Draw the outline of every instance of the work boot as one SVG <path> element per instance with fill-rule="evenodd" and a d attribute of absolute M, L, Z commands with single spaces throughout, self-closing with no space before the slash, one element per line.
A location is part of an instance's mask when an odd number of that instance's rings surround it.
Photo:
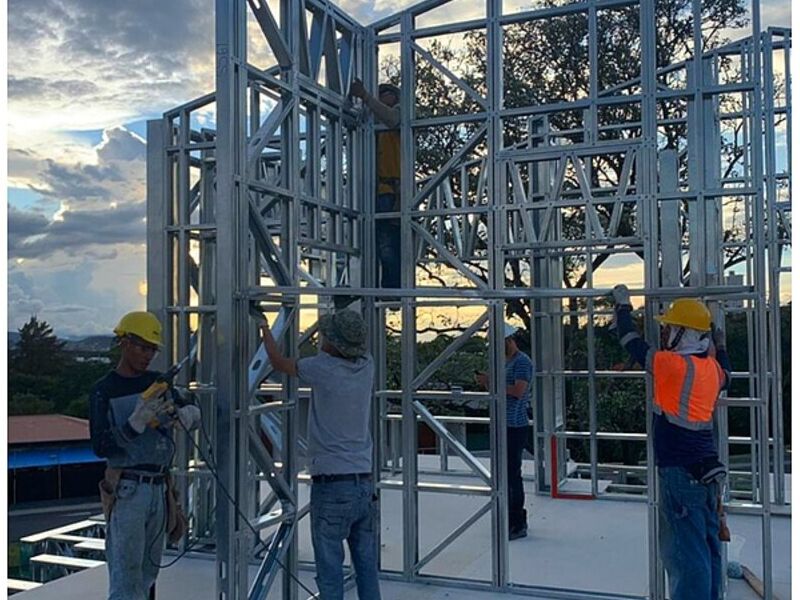
<path fill-rule="evenodd" d="M 527 511 L 523 508 L 520 513 L 510 514 L 509 540 L 519 539 L 527 536 Z"/>

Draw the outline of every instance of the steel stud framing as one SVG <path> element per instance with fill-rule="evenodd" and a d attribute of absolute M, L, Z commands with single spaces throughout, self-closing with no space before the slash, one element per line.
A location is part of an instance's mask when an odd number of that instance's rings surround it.
<path fill-rule="evenodd" d="M 743 313 L 748 331 L 749 369 L 733 375 L 749 385 L 748 397 L 724 397 L 718 420 L 722 455 L 741 445 L 750 447 L 751 465 L 738 471 L 726 498 L 730 509 L 761 514 L 765 587 L 771 594 L 771 514 L 786 511 L 781 354 L 781 287 L 791 246 L 789 29 L 760 30 L 759 0 L 747 1 L 753 34 L 707 49 L 699 24 L 687 42 L 694 51 L 673 64 L 659 65 L 658 0 L 588 0 L 509 13 L 501 0 L 486 0 L 476 19 L 427 21 L 458 0 L 428 0 L 366 27 L 358 23 L 328 0 L 216 0 L 216 92 L 169 111 L 148 125 L 148 304 L 168 325 L 164 362 L 197 353 L 181 384 L 198 394 L 206 433 L 195 438 L 203 454 L 182 443 L 176 468 L 192 519 L 191 540 L 215 547 L 218 599 L 265 599 L 284 567 L 296 575 L 302 567 L 297 546 L 298 523 L 309 511 L 302 503 L 304 437 L 299 414 L 308 396 L 293 379 L 274 375 L 257 337 L 252 308 L 266 310 L 275 336 L 290 351 L 315 334 L 314 317 L 355 296 L 371 328 L 370 346 L 377 365 L 373 431 L 378 492 L 402 494 L 402 545 L 400 570 L 383 569 L 387 578 L 572 598 L 623 598 L 606 590 L 549 589 L 515 581 L 509 569 L 503 324 L 510 302 L 527 306 L 536 374 L 533 388 L 535 491 L 557 499 L 576 480 L 569 466 L 570 444 L 587 441 L 589 461 L 577 469 L 590 481 L 583 494 L 594 499 L 648 501 L 649 599 L 664 598 L 664 577 L 657 551 L 656 480 L 648 417 L 637 432 L 601 431 L 602 382 L 632 377 L 649 393 L 653 383 L 644 372 L 601 369 L 595 346 L 610 315 L 601 258 L 638 255 L 643 277 L 632 293 L 641 300 L 646 337 L 655 343 L 658 333 L 652 318 L 675 296 L 704 297 L 719 315 Z M 506 40 L 513 28 L 565 18 L 585 22 L 587 89 L 580 96 L 510 104 Z M 373 91 L 381 79 L 381 50 L 395 47 L 401 91 L 402 204 L 398 214 L 375 215 L 375 133 L 382 127 L 345 96 L 351 80 L 360 76 Z M 491 576 L 482 582 L 429 573 L 432 561 L 484 517 L 491 520 Z M 638 73 L 612 85 L 600 80 L 604 16 L 630 10 L 638 17 Z M 489 391 L 430 390 L 426 382 L 475 334 L 486 336 Z M 479 496 L 486 501 L 448 535 L 423 551 L 420 540 L 421 492 Z M 419 364 L 421 310 L 475 309 L 478 316 L 458 322 L 462 331 L 430 365 Z M 375 223 L 382 218 L 400 218 L 403 288 L 388 292 L 377 287 Z M 600 488 L 611 467 L 600 460 L 599 446 L 607 441 L 646 445 L 647 464 L 624 467 L 648 483 Z M 479 76 L 466 77 L 428 44 L 454 35 L 473 36 L 486 46 Z M 451 112 L 423 111 L 415 94 L 425 67 L 464 102 Z M 486 425 L 490 440 L 488 457 L 473 456 L 454 429 L 467 422 Z M 420 141 L 427 133 L 450 131 L 449 154 L 425 172 Z M 584 324 L 588 356 L 584 365 L 570 364 L 564 352 L 568 321 Z M 419 423 L 427 424 L 442 452 L 441 470 L 432 472 L 419 461 Z M 388 389 L 387 326 L 400 325 L 400 389 Z M 569 430 L 566 414 L 575 401 L 575 381 L 586 383 L 587 430 Z M 480 418 L 437 415 L 438 402 L 466 399 L 483 407 Z M 746 438 L 727 435 L 728 412 L 748 410 L 752 427 Z M 744 214 L 742 235 L 722 239 L 731 204 Z M 741 251 L 740 280 L 725 278 L 723 252 Z M 573 287 L 563 277 L 568 264 L 585 265 L 582 283 Z M 725 139 L 734 146 L 736 168 L 720 169 Z M 297 584 L 284 573 L 280 580 L 284 599 L 300 597 Z M 273 63 L 264 69 L 248 61 L 266 49 Z M 702 1 L 689 2 L 694 24 L 703 23 Z M 603 179 L 599 171 L 613 161 L 617 178 Z M 663 143 L 670 131 L 681 131 L 676 147 Z M 609 114 L 628 109 L 629 120 L 615 123 Z M 464 469 L 450 468 L 447 455 L 458 457 Z M 446 483 L 449 477 L 470 477 L 470 483 Z M 730 64 L 738 64 L 738 76 L 725 78 Z M 519 276 L 511 286 L 507 273 L 516 269 Z M 254 30 L 261 46 L 248 46 Z M 579 214 L 577 229 L 565 219 Z"/>

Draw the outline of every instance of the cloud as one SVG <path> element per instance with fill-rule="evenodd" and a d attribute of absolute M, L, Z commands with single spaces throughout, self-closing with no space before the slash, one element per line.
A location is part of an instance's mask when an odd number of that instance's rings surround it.
<path fill-rule="evenodd" d="M 8 303 L 9 325 L 8 329 L 11 331 L 18 329 L 29 317 L 41 313 L 44 307 L 44 303 L 40 300 L 32 297 L 18 286 L 9 282 L 8 289 Z M 14 327 L 11 323 L 15 323 Z"/>
<path fill-rule="evenodd" d="M 374 0 L 366 2 L 363 0 L 340 0 L 335 2 L 346 13 L 363 25 L 367 25 L 398 12 L 415 4 L 418 4 L 419 0 Z"/>
<path fill-rule="evenodd" d="M 146 230 L 144 221 L 145 211 L 145 202 L 122 207 L 96 210 L 64 210 L 59 213 L 59 219 L 50 221 L 37 219 L 35 213 L 12 208 L 9 214 L 9 243 L 8 254 L 9 258 L 42 259 L 60 251 L 70 256 L 84 255 L 88 251 L 97 250 L 92 247 L 119 244 L 140 244 L 145 242 Z M 112 258 L 118 256 L 115 250 L 107 250 L 96 254 L 92 257 Z M 28 235 L 28 231 L 33 231 L 32 235 Z"/>
<path fill-rule="evenodd" d="M 13 258 L 12 249 L 24 244 L 25 240 L 34 238 L 43 234 L 46 230 L 49 224 L 49 220 L 43 215 L 32 211 L 22 211 L 11 205 L 8 208 L 8 236 L 9 258 Z"/>
<path fill-rule="evenodd" d="M 15 148 L 11 146 L 8 150 L 8 169 L 9 185 L 15 187 L 27 187 L 28 184 L 36 180 L 41 167 L 42 158 L 30 149 Z"/>
<path fill-rule="evenodd" d="M 761 10 L 762 28 L 766 29 L 771 26 L 776 27 L 790 27 L 791 21 L 791 4 L 790 0 L 763 0 L 761 3 Z"/>
<path fill-rule="evenodd" d="M 88 312 L 93 312 L 96 310 L 91 307 L 80 305 L 58 305 L 56 306 L 49 306 L 43 309 L 43 313 L 58 314 L 64 314 Z"/>
<path fill-rule="evenodd" d="M 10 0 L 8 7 L 8 48 L 9 114 L 14 125 L 8 134 L 14 143 L 32 130 L 63 129 L 96 129 L 157 114 L 169 107 L 205 93 L 214 87 L 214 60 L 213 3 L 203 0 L 136 0 L 73 0 L 66 2 L 59 0 Z"/>
<path fill-rule="evenodd" d="M 110 334 L 120 316 L 131 310 L 145 310 L 145 299 L 137 292 L 144 268 L 145 257 L 143 249 L 137 248 L 112 260 L 98 261 L 85 260 L 76 264 L 51 267 L 49 263 L 40 263 L 26 270 L 11 266 L 8 279 L 9 296 L 8 313 L 8 329 L 12 331 L 19 329 L 34 314 L 47 321 L 58 336 L 76 337 L 99 334 Z"/>
<path fill-rule="evenodd" d="M 96 151 L 100 161 L 114 161 L 119 160 L 123 161 L 146 160 L 146 142 L 136 134 L 121 127 L 104 130 L 102 140 Z"/>
<path fill-rule="evenodd" d="M 145 165 L 145 142 L 138 135 L 121 127 L 104 130 L 100 143 L 95 148 L 93 162 L 72 164 L 50 159 L 41 159 L 33 152 L 23 149 L 14 149 L 15 160 L 22 161 L 28 171 L 27 177 L 35 181 L 28 186 L 60 209 L 49 219 L 39 211 L 22 209 L 13 205 L 9 206 L 9 234 L 8 253 L 10 259 L 44 259 L 59 252 L 69 256 L 83 256 L 97 260 L 114 259 L 118 254 L 117 244 L 142 245 L 146 240 Z"/>
<path fill-rule="evenodd" d="M 79 201 L 95 199 L 109 199 L 114 192 L 106 184 L 110 182 L 122 182 L 122 176 L 113 165 L 104 166 L 90 165 L 65 165 L 46 158 L 44 171 L 40 175 L 44 186 L 31 186 L 33 190 L 45 196 L 57 199 Z"/>
<path fill-rule="evenodd" d="M 86 260 L 66 266 L 53 266 L 50 262 L 40 263 L 26 271 L 14 266 L 10 269 L 8 277 L 9 300 L 7 317 L 9 330 L 17 330 L 34 314 L 47 321 L 58 336 L 74 337 L 97 334 L 109 334 L 120 315 L 131 310 L 142 310 L 144 306 L 143 298 L 136 292 L 138 281 L 132 272 L 137 272 L 143 267 L 143 252 L 136 251 L 112 260 L 97 262 Z M 113 273 L 111 286 L 104 283 L 109 277 L 108 273 Z"/>
<path fill-rule="evenodd" d="M 74 101 L 84 98 L 89 100 L 100 90 L 95 83 L 89 81 L 73 79 L 69 80 L 52 80 L 39 77 L 28 77 L 18 78 L 11 75 L 8 79 L 8 97 L 13 100 L 26 100 L 37 99 L 43 95 L 47 95 L 50 101 L 56 99 Z"/>

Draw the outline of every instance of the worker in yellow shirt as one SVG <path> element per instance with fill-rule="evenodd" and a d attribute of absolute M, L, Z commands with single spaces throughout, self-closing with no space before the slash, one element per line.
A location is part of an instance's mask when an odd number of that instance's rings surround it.
<path fill-rule="evenodd" d="M 400 182 L 401 166 L 400 151 L 401 147 L 399 126 L 400 122 L 400 88 L 390 83 L 380 83 L 377 99 L 367 92 L 361 80 L 355 78 L 349 90 L 350 95 L 361 99 L 364 104 L 387 129 L 378 131 L 376 145 L 377 150 L 376 165 L 377 178 L 376 203 L 376 248 L 380 265 L 380 288 L 401 288 L 400 258 L 401 254 L 400 220 L 398 217 L 380 218 L 380 213 L 395 213 L 400 211 Z"/>

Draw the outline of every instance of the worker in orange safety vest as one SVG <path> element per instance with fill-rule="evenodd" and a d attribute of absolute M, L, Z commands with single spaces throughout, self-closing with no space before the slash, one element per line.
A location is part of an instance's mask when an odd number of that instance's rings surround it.
<path fill-rule="evenodd" d="M 652 349 L 641 337 L 633 324 L 630 294 L 626 286 L 618 285 L 613 290 L 617 330 L 622 346 L 653 376 L 653 437 L 659 488 L 658 498 L 659 550 L 668 574 L 671 600 L 718 600 L 722 598 L 722 565 L 720 517 L 718 510 L 720 491 L 727 471 L 718 458 L 713 429 L 714 411 L 721 391 L 729 386 L 730 366 L 723 333 L 713 326 L 708 308 L 700 300 L 685 298 L 674 300 L 665 313 L 655 318 L 661 323 L 661 350 Z"/>

